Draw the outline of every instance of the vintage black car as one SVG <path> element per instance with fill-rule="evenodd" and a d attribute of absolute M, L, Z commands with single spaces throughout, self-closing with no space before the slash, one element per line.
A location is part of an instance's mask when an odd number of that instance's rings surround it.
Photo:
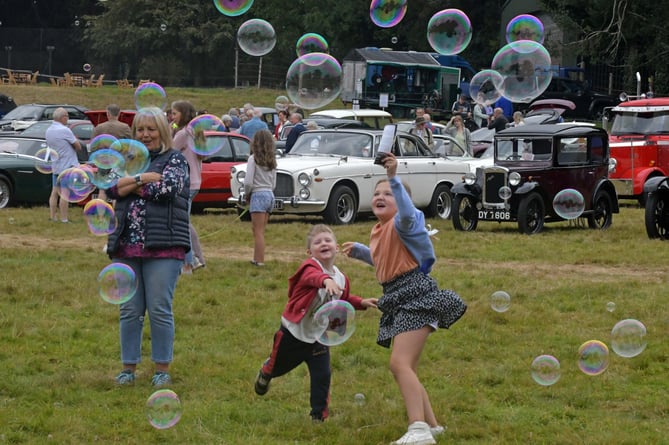
<path fill-rule="evenodd" d="M 647 235 L 651 239 L 658 239 L 665 240 L 669 239 L 669 177 L 659 176 L 648 179 L 644 185 L 644 195 L 647 197 L 645 203 L 645 223 Z"/>
<path fill-rule="evenodd" d="M 545 222 L 562 221 L 573 218 L 557 211 L 553 203 L 556 195 L 565 190 L 576 191 L 581 203 L 574 203 L 583 207 L 577 216 L 586 218 L 590 228 L 606 229 L 612 224 L 612 214 L 619 211 L 616 192 L 608 176 L 613 163 L 609 160 L 608 136 L 605 131 L 594 126 L 573 124 L 555 124 L 551 125 L 526 125 L 507 129 L 495 134 L 494 165 L 477 169 L 475 174 L 467 173 L 463 182 L 453 186 L 451 191 L 453 196 L 452 221 L 455 230 L 472 231 L 476 229 L 479 221 L 516 222 L 521 233 L 534 234 L 542 230 Z"/>

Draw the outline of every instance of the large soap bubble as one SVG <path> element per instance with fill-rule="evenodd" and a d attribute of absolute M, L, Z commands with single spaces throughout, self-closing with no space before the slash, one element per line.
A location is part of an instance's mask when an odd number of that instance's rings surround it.
<path fill-rule="evenodd" d="M 274 29 L 270 23 L 261 19 L 252 19 L 243 23 L 238 30 L 237 35 L 237 41 L 241 49 L 246 53 L 252 56 L 262 56 L 268 54 L 274 47 L 276 43 L 276 34 Z"/>
<path fill-rule="evenodd" d="M 295 60 L 288 69 L 286 80 L 287 94 L 293 103 L 305 109 L 316 109 L 324 106 L 333 101 L 339 94 L 341 89 L 342 73 L 341 65 L 334 57 L 324 53 L 308 53 Z"/>
<path fill-rule="evenodd" d="M 120 139 L 113 143 L 111 148 L 123 157 L 122 170 L 117 173 L 121 176 L 133 176 L 145 172 L 150 164 L 150 157 L 149 152 L 145 145 L 139 141 L 132 139 Z"/>
<path fill-rule="evenodd" d="M 390 28 L 400 23 L 406 14 L 408 0 L 372 0 L 370 4 L 370 17 L 373 23 L 382 28 Z"/>
<path fill-rule="evenodd" d="M 568 220 L 575 219 L 581 216 L 585 208 L 585 201 L 583 195 L 577 190 L 569 188 L 562 190 L 556 194 L 553 200 L 553 207 L 557 215 Z"/>
<path fill-rule="evenodd" d="M 595 376 L 604 372 L 607 368 L 609 364 L 609 351 L 607 346 L 603 342 L 596 340 L 590 340 L 581 345 L 578 351 L 578 368 L 584 373 L 591 376 Z"/>
<path fill-rule="evenodd" d="M 471 23 L 467 15 L 462 11 L 458 9 L 445 9 L 434 14 L 429 21 L 427 29 L 427 39 L 432 48 L 439 53 L 445 55 L 456 55 L 463 51 L 470 43 L 472 36 L 472 30 Z"/>
<path fill-rule="evenodd" d="M 534 359 L 531 365 L 531 374 L 534 381 L 538 384 L 544 386 L 550 386 L 554 384 L 559 380 L 561 375 L 560 366 L 558 359 L 551 355 L 539 355 Z"/>
<path fill-rule="evenodd" d="M 93 171 L 92 181 L 98 188 L 107 189 L 111 187 L 117 183 L 119 178 L 122 177 L 125 167 L 125 159 L 121 153 L 111 148 L 106 148 L 97 150 L 90 155 L 89 162 L 97 168 Z"/>
<path fill-rule="evenodd" d="M 162 389 L 153 393 L 148 399 L 146 405 L 147 415 L 150 425 L 157 429 L 167 429 L 172 427 L 178 423 L 182 415 L 182 407 L 181 402 L 178 396 L 174 391 L 167 389 Z"/>
<path fill-rule="evenodd" d="M 167 106 L 167 96 L 165 91 L 162 86 L 154 82 L 146 82 L 137 87 L 134 94 L 135 103 L 137 110 L 150 107 L 156 107 L 164 111 Z"/>
<path fill-rule="evenodd" d="M 502 77 L 502 82 L 499 86 L 500 93 L 512 102 L 528 103 L 544 92 L 549 85 L 552 77 L 551 64 L 551 59 L 547 50 L 538 42 L 526 40 L 522 40 L 507 44 L 498 51 L 494 57 L 490 68 L 496 70 Z"/>
<path fill-rule="evenodd" d="M 506 41 L 509 43 L 520 40 L 531 40 L 543 44 L 544 38 L 544 24 L 536 17 L 529 14 L 522 14 L 515 17 L 508 22 L 506 29 Z"/>
<path fill-rule="evenodd" d="M 324 330 L 323 334 L 319 338 L 318 342 L 327 346 L 335 346 L 343 343 L 350 338 L 355 330 L 355 309 L 350 303 L 344 300 L 334 300 L 325 304 L 318 309 L 314 315 L 315 322 L 322 326 Z"/>
<path fill-rule="evenodd" d="M 222 14 L 233 17 L 241 15 L 245 13 L 250 9 L 253 4 L 254 0 L 212 0 L 217 10 Z"/>
<path fill-rule="evenodd" d="M 137 278 L 134 270 L 131 266 L 121 263 L 112 263 L 102 269 L 98 276 L 99 290 L 99 294 L 104 301 L 113 304 L 122 304 L 128 302 L 136 293 L 138 286 Z"/>
<path fill-rule="evenodd" d="M 646 335 L 646 328 L 644 324 L 635 319 L 626 319 L 617 323 L 613 328 L 611 332 L 611 346 L 615 353 L 621 357 L 630 358 L 639 355 L 645 349 L 647 344 Z"/>
<path fill-rule="evenodd" d="M 494 104 L 501 96 L 498 86 L 502 84 L 503 78 L 497 71 L 489 69 L 480 71 L 471 78 L 469 89 L 470 95 L 475 102 L 485 106 Z"/>
<path fill-rule="evenodd" d="M 59 174 L 57 180 L 59 187 L 59 194 L 62 199 L 73 204 L 85 200 L 88 196 L 95 188 L 92 178 L 92 172 L 90 168 L 74 167 L 70 167 Z"/>
<path fill-rule="evenodd" d="M 296 45 L 296 49 L 297 57 L 300 57 L 308 53 L 317 52 L 324 53 L 328 53 L 329 45 L 325 38 L 319 34 L 315 33 L 306 33 L 300 37 L 297 41 Z"/>

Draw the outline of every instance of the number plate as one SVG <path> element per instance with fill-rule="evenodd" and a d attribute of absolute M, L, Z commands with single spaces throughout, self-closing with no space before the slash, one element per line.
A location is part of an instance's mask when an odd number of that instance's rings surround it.
<path fill-rule="evenodd" d="M 283 210 L 284 206 L 283 201 L 278 199 L 275 199 L 273 209 L 276 210 Z"/>
<path fill-rule="evenodd" d="M 478 219 L 481 220 L 504 221 L 511 221 L 511 216 L 509 211 L 499 210 L 478 210 Z"/>

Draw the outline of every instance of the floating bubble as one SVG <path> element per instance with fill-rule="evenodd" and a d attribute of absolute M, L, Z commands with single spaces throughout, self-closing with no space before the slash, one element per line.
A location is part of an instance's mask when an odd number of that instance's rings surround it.
<path fill-rule="evenodd" d="M 286 82 L 287 93 L 292 102 L 305 109 L 314 109 L 323 107 L 334 100 L 339 94 L 341 89 L 342 69 L 338 61 L 327 53 L 309 53 L 300 57 L 293 62 L 287 71 Z"/>
<path fill-rule="evenodd" d="M 167 25 L 164 23 L 163 22 L 160 26 L 160 30 L 163 32 L 165 32 L 167 29 Z"/>
<path fill-rule="evenodd" d="M 92 181 L 98 188 L 105 189 L 109 188 L 116 184 L 119 178 L 124 176 L 125 160 L 121 153 L 111 148 L 100 148 L 90 154 L 89 163 L 96 167 L 92 174 Z M 109 147 L 113 146 L 113 141 Z M 113 139 L 116 143 L 116 138 Z"/>
<path fill-rule="evenodd" d="M 329 46 L 325 38 L 319 34 L 313 33 L 306 33 L 300 37 L 297 41 L 296 46 L 296 52 L 298 57 L 302 56 L 305 54 L 314 52 L 327 53 L 329 48 Z"/>
<path fill-rule="evenodd" d="M 430 45 L 436 52 L 445 55 L 456 55 L 463 51 L 470 43 L 472 36 L 472 30 L 471 23 L 467 15 L 462 11 L 458 9 L 445 9 L 434 14 L 428 22 L 427 33 L 427 38 Z"/>
<path fill-rule="evenodd" d="M 38 150 L 34 156 L 40 159 L 35 163 L 35 167 L 38 172 L 45 174 L 53 174 L 53 164 L 58 158 L 58 154 L 56 150 L 47 147 Z"/>
<path fill-rule="evenodd" d="M 92 179 L 92 171 L 78 167 L 72 167 L 65 170 L 58 175 L 57 182 L 61 199 L 73 203 L 80 202 L 86 199 L 91 192 L 95 189 Z"/>
<path fill-rule="evenodd" d="M 327 346 L 335 346 L 343 343 L 350 338 L 355 330 L 355 310 L 349 302 L 342 300 L 334 300 L 325 304 L 318 309 L 314 315 L 314 322 L 322 327 L 325 330 L 317 342 Z"/>
<path fill-rule="evenodd" d="M 391 39 L 391 43 L 393 44 L 397 44 L 398 42 L 398 38 L 395 36 L 394 35 Z"/>
<path fill-rule="evenodd" d="M 98 275 L 99 290 L 99 294 L 104 301 L 113 304 L 122 304 L 128 301 L 135 295 L 138 285 L 136 275 L 132 267 L 122 263 L 112 263 L 104 268 Z"/>
<path fill-rule="evenodd" d="M 497 86 L 502 84 L 503 80 L 502 76 L 497 71 L 489 69 L 480 71 L 471 78 L 469 89 L 470 95 L 474 101 L 484 106 L 491 105 L 498 101 L 502 95 Z"/>
<path fill-rule="evenodd" d="M 250 9 L 253 4 L 253 0 L 214 0 L 213 2 L 217 10 L 224 15 L 233 17 L 241 15 L 245 13 Z"/>
<path fill-rule="evenodd" d="M 158 84 L 154 82 L 146 82 L 137 87 L 134 93 L 134 98 L 136 109 L 138 110 L 149 107 L 156 107 L 164 111 L 167 106 L 167 96 L 165 90 Z"/>
<path fill-rule="evenodd" d="M 91 233 L 97 236 L 103 236 L 113 233 L 117 226 L 117 221 L 115 217 L 114 210 L 110 204 L 103 200 L 99 199 L 93 199 L 86 204 L 83 212 L 84 218 Z"/>
<path fill-rule="evenodd" d="M 507 292 L 503 291 L 497 291 L 490 295 L 490 304 L 492 309 L 497 312 L 500 313 L 506 312 L 510 307 L 511 301 L 511 297 Z"/>
<path fill-rule="evenodd" d="M 591 340 L 584 343 L 579 347 L 578 354 L 578 368 L 584 373 L 588 375 L 595 376 L 601 374 L 607 369 L 609 362 L 609 349 L 603 342 L 596 340 Z"/>
<path fill-rule="evenodd" d="M 146 405 L 147 411 L 147 415 L 150 425 L 157 429 L 167 429 L 176 425 L 179 421 L 182 415 L 182 408 L 180 399 L 174 391 L 167 389 L 162 389 L 153 393 L 148 399 Z"/>
<path fill-rule="evenodd" d="M 85 63 L 82 68 L 84 72 L 90 72 L 92 68 L 91 64 L 87 63 Z"/>
<path fill-rule="evenodd" d="M 544 38 L 544 25 L 537 17 L 527 14 L 522 14 L 515 17 L 508 22 L 506 29 L 506 41 L 509 43 L 520 40 L 531 40 L 543 44 Z"/>
<path fill-rule="evenodd" d="M 237 41 L 240 48 L 246 53 L 252 56 L 262 56 L 268 54 L 274 47 L 276 43 L 276 34 L 274 29 L 270 23 L 261 19 L 252 19 L 243 23 L 238 30 L 237 35 Z"/>
<path fill-rule="evenodd" d="M 133 176 L 145 172 L 149 165 L 150 161 L 149 152 L 145 145 L 138 141 L 133 139 L 118 139 L 110 148 L 119 153 L 123 157 L 124 161 L 122 168 L 123 169 L 118 172 L 120 176 Z"/>
<path fill-rule="evenodd" d="M 15 218 L 11 217 L 9 219 L 8 217 L 8 222 L 10 225 L 15 223 Z"/>
<path fill-rule="evenodd" d="M 278 111 L 284 110 L 288 110 L 288 108 L 290 104 L 290 100 L 287 96 L 279 95 L 275 100 L 275 109 Z"/>
<path fill-rule="evenodd" d="M 617 323 L 613 328 L 611 332 L 611 347 L 616 354 L 622 357 L 629 358 L 634 357 L 642 353 L 647 344 L 646 339 L 646 328 L 644 324 L 635 319 L 626 319 Z"/>
<path fill-rule="evenodd" d="M 502 82 L 497 86 L 501 94 L 512 102 L 528 103 L 545 91 L 549 85 L 552 77 L 551 64 L 551 59 L 547 50 L 538 42 L 526 40 L 521 40 L 507 44 L 498 51 L 494 57 L 490 68 L 496 70 L 502 77 Z"/>
<path fill-rule="evenodd" d="M 613 302 L 608 302 L 606 305 L 606 310 L 611 313 L 615 311 L 616 307 L 616 304 Z"/>
<path fill-rule="evenodd" d="M 204 114 L 196 117 L 188 123 L 188 129 L 192 132 L 194 139 L 194 145 L 192 149 L 196 154 L 204 156 L 210 155 L 219 151 L 226 142 L 226 138 L 205 138 L 204 131 L 218 130 L 219 126 L 223 126 L 221 119 L 214 115 L 208 114 Z"/>
<path fill-rule="evenodd" d="M 356 405 L 361 406 L 365 405 L 366 401 L 366 398 L 364 394 L 360 393 L 356 393 L 354 396 L 354 400 Z"/>
<path fill-rule="evenodd" d="M 100 134 L 91 139 L 88 146 L 89 152 L 92 153 L 96 152 L 98 150 L 111 148 L 112 146 L 118 139 L 112 135 L 108 134 Z"/>
<path fill-rule="evenodd" d="M 372 0 L 370 4 L 370 17 L 373 23 L 378 26 L 384 28 L 389 28 L 395 26 L 401 22 L 406 13 L 408 0 Z"/>
<path fill-rule="evenodd" d="M 578 191 L 574 189 L 564 189 L 555 195 L 553 202 L 553 207 L 558 216 L 568 220 L 575 219 L 581 216 L 585 208 L 585 203 L 583 195 Z"/>
<path fill-rule="evenodd" d="M 559 380 L 561 375 L 560 366 L 558 359 L 551 355 L 540 355 L 534 359 L 531 365 L 531 375 L 535 382 L 543 386 L 550 386 L 554 384 Z"/>

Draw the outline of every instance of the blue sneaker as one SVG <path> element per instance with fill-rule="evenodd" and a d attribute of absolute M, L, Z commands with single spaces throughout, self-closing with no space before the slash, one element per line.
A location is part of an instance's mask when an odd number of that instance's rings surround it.
<path fill-rule="evenodd" d="M 135 379 L 135 373 L 130 369 L 124 369 L 120 374 L 115 377 L 117 384 L 122 385 L 128 385 L 134 383 Z"/>
<path fill-rule="evenodd" d="M 156 371 L 152 379 L 152 384 L 154 387 L 163 386 L 167 385 L 171 383 L 171 378 L 169 374 L 169 373 L 162 371 Z"/>

